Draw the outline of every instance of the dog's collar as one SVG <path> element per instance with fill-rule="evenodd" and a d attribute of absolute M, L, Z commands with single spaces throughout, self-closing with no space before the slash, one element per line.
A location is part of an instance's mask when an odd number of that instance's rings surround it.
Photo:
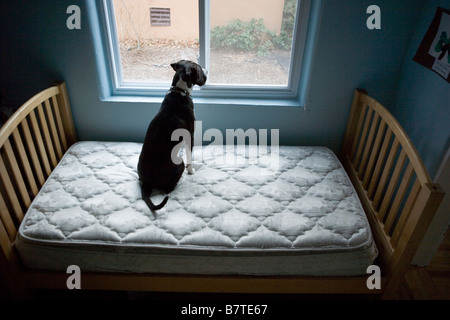
<path fill-rule="evenodd" d="M 169 92 L 178 92 L 187 96 L 190 97 L 190 95 L 189 91 L 183 89 L 176 86 L 171 86 L 171 89 L 170 87 Z"/>

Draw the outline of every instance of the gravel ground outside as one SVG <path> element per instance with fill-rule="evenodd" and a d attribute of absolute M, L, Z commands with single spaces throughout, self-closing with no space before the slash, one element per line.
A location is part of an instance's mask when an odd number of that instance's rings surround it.
<path fill-rule="evenodd" d="M 261 57 L 252 52 L 238 52 L 226 49 L 210 51 L 210 62 L 209 79 L 210 83 L 233 84 L 276 85 L 287 85 L 289 70 L 290 52 L 282 50 L 273 50 L 266 57 Z M 174 72 L 170 66 L 171 63 L 184 59 L 191 60 L 197 62 L 198 48 L 198 43 L 166 41 L 146 41 L 139 44 L 131 42 L 124 42 L 120 44 L 124 80 L 159 82 L 171 82 Z"/>

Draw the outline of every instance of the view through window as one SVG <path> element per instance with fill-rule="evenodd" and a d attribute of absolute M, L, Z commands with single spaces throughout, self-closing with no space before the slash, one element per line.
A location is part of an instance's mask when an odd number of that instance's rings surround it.
<path fill-rule="evenodd" d="M 209 75 L 208 84 L 212 85 L 271 86 L 288 86 L 292 58 L 291 55 L 297 0 L 209 0 L 209 17 L 199 17 L 199 0 L 113 0 L 116 27 L 119 46 L 123 82 L 167 83 L 171 81 L 173 74 L 170 64 L 181 59 L 186 59 L 198 62 L 200 46 L 207 46 Z M 199 30 L 200 20 L 207 26 L 209 41 L 199 42 Z"/>

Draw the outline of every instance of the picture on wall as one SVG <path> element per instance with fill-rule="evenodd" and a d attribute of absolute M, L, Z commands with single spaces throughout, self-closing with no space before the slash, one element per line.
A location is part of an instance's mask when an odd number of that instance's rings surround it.
<path fill-rule="evenodd" d="M 437 8 L 436 13 L 413 59 L 415 61 L 430 69 L 446 80 L 448 82 L 450 82 L 450 10 L 441 8 Z"/>

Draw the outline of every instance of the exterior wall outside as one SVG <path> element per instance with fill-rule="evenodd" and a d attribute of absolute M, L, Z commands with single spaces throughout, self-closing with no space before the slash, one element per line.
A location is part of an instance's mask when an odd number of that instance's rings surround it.
<path fill-rule="evenodd" d="M 169 39 L 179 41 L 195 41 L 199 39 L 198 10 L 198 0 L 114 0 L 114 4 L 118 37 L 120 41 L 127 40 L 148 39 Z M 280 31 L 283 14 L 284 0 L 211 0 L 211 27 L 226 25 L 234 19 L 239 19 L 243 21 L 249 21 L 253 18 L 257 19 L 262 18 L 267 28 L 271 31 L 279 33 Z M 163 8 L 170 8 L 170 14 L 171 26 L 151 26 L 150 19 L 150 7 Z"/>
<path fill-rule="evenodd" d="M 243 21 L 249 21 L 253 18 L 257 19 L 262 18 L 266 27 L 270 30 L 279 34 L 281 27 L 283 15 L 284 0 L 211 0 L 211 27 L 226 25 L 234 19 L 239 19 Z"/>

